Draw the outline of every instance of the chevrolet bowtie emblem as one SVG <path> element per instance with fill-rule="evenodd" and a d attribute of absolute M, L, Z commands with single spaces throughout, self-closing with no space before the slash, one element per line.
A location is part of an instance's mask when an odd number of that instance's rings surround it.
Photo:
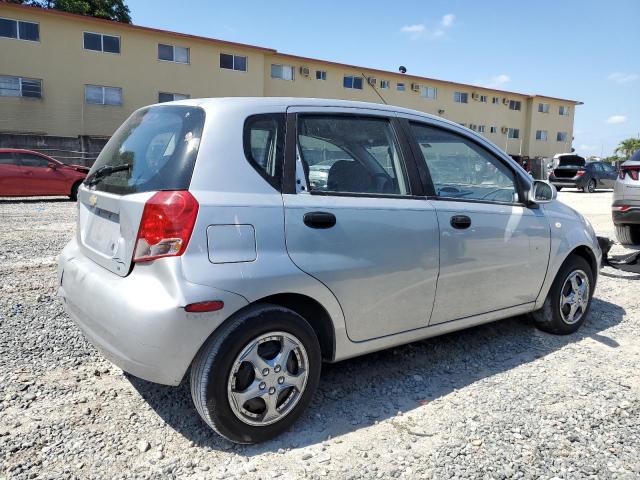
<path fill-rule="evenodd" d="M 97 197 L 96 195 L 92 195 L 88 198 L 88 202 L 91 206 L 95 206 L 97 203 Z"/>

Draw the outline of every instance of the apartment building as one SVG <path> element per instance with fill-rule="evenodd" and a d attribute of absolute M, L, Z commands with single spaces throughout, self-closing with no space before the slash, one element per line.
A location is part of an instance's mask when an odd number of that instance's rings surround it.
<path fill-rule="evenodd" d="M 131 112 L 144 105 L 185 98 L 237 96 L 276 96 L 334 98 L 393 104 L 444 117 L 477 131 L 510 154 L 546 158 L 571 149 L 575 108 L 582 102 L 533 94 L 518 93 L 280 53 L 273 49 L 124 24 L 55 11 L 1 3 L 0 12 L 0 134 L 37 138 L 40 144 L 47 138 L 108 138 Z"/>

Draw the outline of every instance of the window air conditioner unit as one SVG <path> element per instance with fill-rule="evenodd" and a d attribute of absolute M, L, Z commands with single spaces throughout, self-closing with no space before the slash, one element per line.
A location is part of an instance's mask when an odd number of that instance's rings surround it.
<path fill-rule="evenodd" d="M 473 100 L 479 100 L 480 96 L 478 93 L 472 93 L 472 95 L 471 96 Z"/>
<path fill-rule="evenodd" d="M 509 103 L 509 99 L 505 97 L 502 100 L 502 101 L 504 105 L 508 105 Z"/>
<path fill-rule="evenodd" d="M 377 79 L 374 77 L 368 77 L 367 82 L 368 80 L 369 85 L 374 86 L 376 86 L 377 82 Z"/>
<path fill-rule="evenodd" d="M 300 67 L 300 74 L 304 77 L 309 77 L 310 75 L 310 68 L 308 67 Z"/>
<path fill-rule="evenodd" d="M 420 85 L 416 83 L 412 83 L 411 86 L 411 90 L 415 92 L 419 92 L 420 88 Z"/>
<path fill-rule="evenodd" d="M 501 131 L 503 134 L 507 134 L 509 129 L 507 128 L 509 127 L 501 127 Z"/>

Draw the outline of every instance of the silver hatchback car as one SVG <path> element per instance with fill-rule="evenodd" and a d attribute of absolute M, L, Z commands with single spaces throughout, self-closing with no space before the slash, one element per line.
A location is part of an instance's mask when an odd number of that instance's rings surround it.
<path fill-rule="evenodd" d="M 628 245 L 640 245 L 640 150 L 638 150 L 625 162 L 620 166 L 618 178 L 615 183 L 612 208 L 612 217 L 616 230 L 616 235 L 621 244 Z"/>
<path fill-rule="evenodd" d="M 131 374 L 161 384 L 178 385 L 188 371 L 195 408 L 210 427 L 233 442 L 252 443 L 266 440 L 288 429 L 308 405 L 318 385 L 322 361 L 332 362 L 516 315 L 531 313 L 540 329 L 559 334 L 573 333 L 585 321 L 594 291 L 601 254 L 592 226 L 579 214 L 555 199 L 555 189 L 546 182 L 536 181 L 488 140 L 454 123 L 422 113 L 384 105 L 332 100 L 290 98 L 225 98 L 180 101 L 139 109 L 121 126 L 106 145 L 78 193 L 78 231 L 59 258 L 59 292 L 69 315 L 107 358 Z"/>

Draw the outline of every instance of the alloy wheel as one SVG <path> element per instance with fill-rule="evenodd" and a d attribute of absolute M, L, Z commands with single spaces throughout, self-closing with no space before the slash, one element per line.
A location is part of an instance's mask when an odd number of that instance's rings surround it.
<path fill-rule="evenodd" d="M 560 296 L 560 313 L 563 321 L 568 324 L 574 324 L 582 318 L 586 310 L 589 300 L 590 291 L 589 286 L 589 279 L 585 272 L 581 270 L 575 270 L 568 276 L 563 285 Z"/>
<path fill-rule="evenodd" d="M 234 362 L 229 376 L 227 389 L 229 404 L 233 413 L 244 423 L 254 426 L 265 426 L 275 423 L 291 412 L 299 401 L 306 387 L 308 375 L 308 356 L 302 342 L 289 333 L 279 331 L 263 334 L 244 347 Z"/>

